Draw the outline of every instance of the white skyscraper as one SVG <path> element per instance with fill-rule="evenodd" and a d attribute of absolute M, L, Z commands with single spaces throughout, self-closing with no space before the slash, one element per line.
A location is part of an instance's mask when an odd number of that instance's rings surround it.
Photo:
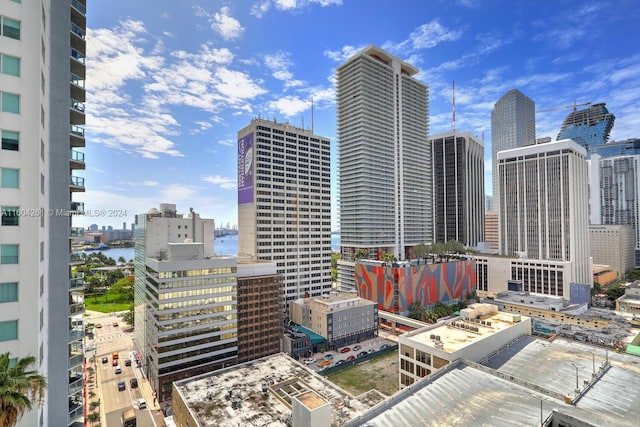
<path fill-rule="evenodd" d="M 84 146 L 84 104 L 86 0 L 36 1 L 0 1 L 0 131 L 2 139 L 0 154 L 0 201 L 2 212 L 0 231 L 0 353 L 9 352 L 14 359 L 32 355 L 37 359 L 34 368 L 46 377 L 48 384 L 43 408 L 36 406 L 19 421 L 19 426 L 66 426 L 83 419 L 83 303 L 77 292 L 82 290 L 82 279 L 72 277 L 70 265 L 80 260 L 77 254 L 70 253 L 70 238 L 82 235 L 82 228 L 72 228 L 70 212 L 81 213 L 84 205 L 74 201 L 74 193 L 84 191 L 84 181 L 74 171 L 84 169 L 84 154 L 76 149 Z"/>
<path fill-rule="evenodd" d="M 338 278 L 341 290 L 355 289 L 354 256 L 358 250 L 366 250 L 371 258 L 376 259 L 384 253 L 392 253 L 400 260 L 408 259 L 412 246 L 422 243 L 431 244 L 433 236 L 432 224 L 431 155 L 427 141 L 428 127 L 428 87 L 414 77 L 419 72 L 416 68 L 379 48 L 370 46 L 350 58 L 337 69 L 337 116 L 338 126 L 341 259 L 338 263 Z"/>
<path fill-rule="evenodd" d="M 569 283 L 592 284 L 589 248 L 588 185 L 588 171 L 585 148 L 570 140 L 563 140 L 498 152 L 499 197 L 505 202 L 500 204 L 499 221 L 500 254 L 510 256 L 518 256 L 524 259 L 531 259 L 570 262 L 570 277 L 563 277 L 564 290 L 561 295 L 568 297 Z M 549 272 L 540 271 L 539 277 L 527 279 L 544 284 Z M 534 292 L 555 293 L 534 290 Z"/>
<path fill-rule="evenodd" d="M 308 296 L 318 296 L 331 290 L 331 231 L 330 142 L 328 138 L 315 135 L 312 131 L 273 121 L 255 119 L 238 133 L 238 253 L 240 257 L 249 256 L 256 260 L 276 261 L 277 273 L 284 275 L 284 297 L 286 302 Z"/>
<path fill-rule="evenodd" d="M 493 210 L 499 210 L 499 200 L 498 196 L 499 188 L 497 162 L 497 153 L 501 151 L 536 144 L 535 129 L 535 102 L 516 89 L 512 89 L 503 95 L 495 104 L 491 114 L 492 156 Z"/>

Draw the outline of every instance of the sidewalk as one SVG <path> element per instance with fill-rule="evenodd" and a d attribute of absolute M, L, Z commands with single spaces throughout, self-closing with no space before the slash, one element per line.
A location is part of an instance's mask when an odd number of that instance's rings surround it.
<path fill-rule="evenodd" d="M 164 417 L 160 406 L 157 402 L 156 397 L 149 381 L 143 376 L 141 368 L 135 366 L 134 371 L 135 375 L 138 380 L 139 388 L 147 404 L 148 409 L 154 424 L 157 427 L 165 427 Z M 132 351 L 130 355 L 131 360 L 136 360 Z"/>

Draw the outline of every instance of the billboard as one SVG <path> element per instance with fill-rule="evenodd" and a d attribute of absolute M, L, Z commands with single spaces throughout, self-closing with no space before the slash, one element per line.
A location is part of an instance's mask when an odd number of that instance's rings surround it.
<path fill-rule="evenodd" d="M 249 134 L 239 139 L 238 144 L 238 204 L 253 203 L 254 177 L 253 165 L 254 163 L 254 133 L 249 133 Z"/>

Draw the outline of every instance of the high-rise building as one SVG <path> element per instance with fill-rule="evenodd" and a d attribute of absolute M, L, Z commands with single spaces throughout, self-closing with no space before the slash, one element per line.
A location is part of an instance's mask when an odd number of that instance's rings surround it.
<path fill-rule="evenodd" d="M 484 147 L 481 141 L 469 133 L 454 131 L 430 136 L 429 141 L 432 150 L 433 172 L 434 212 L 434 241 L 439 242 L 446 242 L 450 240 L 456 240 L 469 247 L 476 247 L 484 238 Z"/>
<path fill-rule="evenodd" d="M 369 46 L 353 56 L 337 68 L 337 125 L 339 152 L 339 202 L 341 258 L 338 262 L 338 279 L 341 290 L 355 290 L 355 272 L 354 257 L 358 251 L 365 250 L 373 260 L 381 257 L 383 253 L 390 253 L 400 260 L 409 259 L 412 246 L 422 243 L 431 244 L 433 239 L 432 210 L 431 155 L 427 141 L 428 129 L 428 86 L 416 79 L 418 69 L 377 47 Z"/>
<path fill-rule="evenodd" d="M 604 158 L 627 155 L 633 155 L 640 154 L 640 138 L 632 138 L 624 140 L 608 142 L 590 147 L 590 155 L 597 154 Z"/>
<path fill-rule="evenodd" d="M 640 155 L 626 155 L 607 158 L 603 158 L 598 154 L 592 154 L 590 161 L 590 224 L 615 225 L 629 225 L 635 229 L 635 265 L 640 265 Z"/>
<path fill-rule="evenodd" d="M 308 296 L 318 296 L 331 290 L 331 236 L 330 139 L 315 135 L 312 131 L 273 121 L 253 119 L 250 124 L 238 132 L 238 255 L 242 257 L 249 256 L 256 260 L 273 261 L 277 263 L 277 273 L 284 277 L 284 311 L 289 301 Z"/>
<path fill-rule="evenodd" d="M 73 213 L 83 212 L 83 204 L 74 201 L 74 193 L 84 191 L 84 180 L 76 172 L 85 168 L 84 155 L 78 148 L 84 147 L 85 56 L 86 0 L 69 0 L 56 2 L 2 1 L 0 6 L 0 202 L 2 213 L 0 228 L 0 352 L 10 352 L 12 358 L 36 357 L 36 364 L 30 367 L 46 377 L 48 384 L 43 407 L 36 405 L 22 417 L 18 426 L 64 426 L 83 421 L 83 314 L 84 306 L 78 292 L 82 290 L 82 279 L 71 276 L 71 265 L 80 259 L 71 250 L 70 238 L 83 232 L 83 228 L 72 228 Z"/>
<path fill-rule="evenodd" d="M 173 381 L 237 364 L 237 258 L 230 256 L 214 256 L 214 220 L 203 219 L 192 210 L 186 217 L 177 213 L 175 204 L 160 204 L 160 210 L 153 208 L 145 214 L 136 216 L 135 239 L 135 283 L 134 288 L 135 342 L 136 348 L 141 357 L 139 363 L 161 403 L 170 399 Z"/>
<path fill-rule="evenodd" d="M 587 150 L 587 158 L 589 158 L 595 147 L 607 143 L 616 117 L 608 111 L 604 103 L 597 103 L 585 109 L 572 111 L 564 120 L 560 131 L 556 140 L 571 139 L 576 142 Z"/>
<path fill-rule="evenodd" d="M 535 126 L 535 102 L 516 89 L 512 89 L 503 95 L 495 104 L 491 114 L 492 156 L 493 210 L 499 210 L 500 203 L 499 196 L 498 164 L 497 157 L 498 152 L 534 144 L 536 143 Z"/>
<path fill-rule="evenodd" d="M 525 259 L 564 261 L 571 262 L 571 283 L 592 284 L 589 247 L 589 183 L 586 150 L 570 139 L 498 152 L 497 159 L 500 201 L 499 222 L 500 254 L 510 256 L 518 256 Z M 564 297 L 568 296 L 568 292 L 563 292 Z"/>

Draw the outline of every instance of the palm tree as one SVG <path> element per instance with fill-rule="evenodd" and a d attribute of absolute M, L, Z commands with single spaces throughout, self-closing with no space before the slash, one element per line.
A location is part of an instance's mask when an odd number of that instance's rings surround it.
<path fill-rule="evenodd" d="M 28 367 L 36 362 L 36 358 L 32 356 L 16 359 L 15 364 L 11 362 L 10 353 L 0 354 L 0 425 L 5 426 L 15 426 L 22 417 L 26 411 L 30 411 L 35 403 L 39 406 L 43 403 L 45 391 L 47 386 L 46 379 L 34 370 L 27 370 Z"/>
<path fill-rule="evenodd" d="M 93 412 L 87 415 L 87 419 L 91 422 L 92 425 L 100 419 L 100 414 L 97 412 Z"/>

